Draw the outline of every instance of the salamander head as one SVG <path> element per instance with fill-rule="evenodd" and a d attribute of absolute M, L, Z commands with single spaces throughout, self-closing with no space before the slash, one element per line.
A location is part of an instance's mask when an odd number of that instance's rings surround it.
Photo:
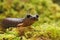
<path fill-rule="evenodd" d="M 37 15 L 27 15 L 26 18 L 32 20 L 37 21 L 39 16 Z"/>

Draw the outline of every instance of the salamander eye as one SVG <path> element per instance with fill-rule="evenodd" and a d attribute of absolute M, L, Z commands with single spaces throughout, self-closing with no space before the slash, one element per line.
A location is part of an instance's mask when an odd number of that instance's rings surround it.
<path fill-rule="evenodd" d="M 27 15 L 27 18 L 30 18 L 31 16 L 32 15 Z"/>
<path fill-rule="evenodd" d="M 37 18 L 40 16 L 36 15 Z"/>

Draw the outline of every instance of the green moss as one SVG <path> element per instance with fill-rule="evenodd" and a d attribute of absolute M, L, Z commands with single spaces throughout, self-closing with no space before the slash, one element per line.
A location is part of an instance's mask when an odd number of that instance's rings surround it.
<path fill-rule="evenodd" d="M 49 0 L 24 0 L 26 1 L 21 0 L 17 0 L 9 1 L 11 0 L 6 0 L 3 2 L 2 3 L 3 0 L 2 0 L 0 4 L 1 7 L 1 5 L 4 7 L 1 8 L 0 6 L 0 12 L 1 10 L 0 15 L 0 20 L 1 20 L 7 17 L 11 17 L 15 18 L 13 17 L 20 18 L 25 17 L 28 13 L 29 11 L 31 15 L 32 13 L 32 15 L 37 13 L 38 15 L 39 13 L 39 20 L 31 26 L 33 28 L 31 32 L 29 29 L 26 29 L 26 30 L 23 36 L 21 36 L 23 37 L 19 36 L 18 32 L 13 28 L 13 30 L 12 31 L 6 30 L 7 31 L 3 34 L 0 34 L 0 40 L 4 40 L 2 39 L 7 40 L 21 40 L 22 37 L 22 39 L 23 40 L 32 40 L 41 39 L 42 37 L 42 40 L 46 39 L 44 40 L 51 40 L 49 39 L 54 40 L 60 40 L 60 6 L 56 5 L 58 4 L 54 4 L 53 5 L 52 0 L 47 1 Z M 5 10 L 5 11 L 4 12 L 4 10 Z M 2 12 L 2 13 L 1 14 L 1 12 Z"/>

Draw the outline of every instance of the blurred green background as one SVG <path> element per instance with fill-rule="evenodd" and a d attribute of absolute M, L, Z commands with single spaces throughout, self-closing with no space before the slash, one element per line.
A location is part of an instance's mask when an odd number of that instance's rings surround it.
<path fill-rule="evenodd" d="M 7 17 L 18 18 L 24 18 L 27 14 L 33 14 L 31 15 L 39 14 L 39 20 L 31 26 L 34 30 L 35 31 L 30 31 L 28 30 L 30 29 L 25 29 L 29 31 L 26 32 L 25 33 L 25 34 L 22 38 L 22 40 L 60 40 L 60 2 L 59 4 L 60 1 L 59 0 L 55 1 L 57 0 L 0 0 L 0 21 L 5 18 Z M 6 33 L 2 34 L 0 34 L 0 40 L 4 40 L 2 39 L 9 40 L 21 40 L 21 37 L 18 36 L 18 33 L 17 33 L 15 28 L 14 27 L 12 31 L 7 31 Z M 28 12 L 29 12 L 30 13 L 28 13 Z"/>

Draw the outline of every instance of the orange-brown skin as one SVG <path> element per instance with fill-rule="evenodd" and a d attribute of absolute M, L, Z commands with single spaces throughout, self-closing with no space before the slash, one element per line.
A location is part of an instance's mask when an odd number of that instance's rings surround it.
<path fill-rule="evenodd" d="M 33 19 L 34 20 L 29 19 L 25 20 L 24 19 L 23 23 L 18 24 L 17 26 L 18 26 L 26 27 L 31 25 L 36 21 Z"/>

